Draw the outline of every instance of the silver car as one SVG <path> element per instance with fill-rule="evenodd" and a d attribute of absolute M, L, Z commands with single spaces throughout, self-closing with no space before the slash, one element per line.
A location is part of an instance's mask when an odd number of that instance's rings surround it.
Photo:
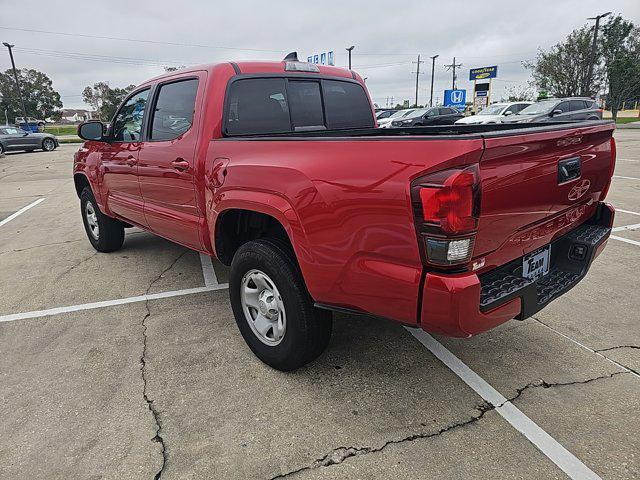
<path fill-rule="evenodd" d="M 27 132 L 17 127 L 9 126 L 0 126 L 0 154 L 9 151 L 19 150 L 32 151 L 36 149 L 41 149 L 45 151 L 51 151 L 58 147 L 58 142 L 55 136 L 45 133 L 35 133 Z"/>

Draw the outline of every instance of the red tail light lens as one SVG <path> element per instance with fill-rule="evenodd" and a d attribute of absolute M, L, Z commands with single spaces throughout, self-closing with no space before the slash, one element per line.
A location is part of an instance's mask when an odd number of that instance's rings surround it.
<path fill-rule="evenodd" d="M 478 166 L 474 165 L 432 173 L 417 179 L 412 183 L 411 192 L 417 229 L 423 255 L 428 263 L 440 266 L 449 266 L 468 262 L 472 255 L 480 208 L 480 180 Z"/>
<path fill-rule="evenodd" d="M 420 178 L 414 185 L 414 192 L 418 193 L 422 219 L 426 224 L 438 227 L 446 234 L 458 234 L 475 230 L 477 226 L 479 207 L 479 176 L 477 166 L 474 165 L 463 169 L 454 169 L 440 172 Z"/>

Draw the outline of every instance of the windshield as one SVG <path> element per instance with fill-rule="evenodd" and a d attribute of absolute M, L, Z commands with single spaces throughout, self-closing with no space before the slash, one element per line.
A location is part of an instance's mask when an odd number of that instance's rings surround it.
<path fill-rule="evenodd" d="M 401 110 L 397 112 L 389 118 L 395 119 L 400 118 L 406 117 L 414 111 L 414 109 L 409 109 L 407 110 Z"/>
<path fill-rule="evenodd" d="M 421 109 L 416 109 L 411 111 L 411 113 L 402 118 L 408 119 L 415 118 L 422 116 L 429 110 L 427 108 L 419 108 Z"/>
<path fill-rule="evenodd" d="M 518 115 L 525 115 L 542 114 L 550 112 L 557 103 L 557 100 L 550 100 L 538 102 L 528 106 L 519 112 Z"/>
<path fill-rule="evenodd" d="M 478 113 L 478 115 L 500 115 L 507 105 L 503 104 L 495 104 L 487 107 Z"/>

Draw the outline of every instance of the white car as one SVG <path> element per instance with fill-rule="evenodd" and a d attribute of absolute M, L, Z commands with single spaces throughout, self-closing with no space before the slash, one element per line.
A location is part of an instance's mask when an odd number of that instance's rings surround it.
<path fill-rule="evenodd" d="M 510 115 L 516 114 L 528 106 L 532 104 L 532 102 L 523 102 L 497 103 L 490 105 L 479 112 L 478 114 L 469 116 L 456 121 L 455 124 L 484 124 L 501 123 L 504 118 Z"/>
<path fill-rule="evenodd" d="M 416 109 L 403 109 L 405 110 L 400 110 L 388 117 L 380 120 L 378 120 L 378 128 L 391 128 L 391 123 L 395 120 L 402 118 L 412 113 Z"/>

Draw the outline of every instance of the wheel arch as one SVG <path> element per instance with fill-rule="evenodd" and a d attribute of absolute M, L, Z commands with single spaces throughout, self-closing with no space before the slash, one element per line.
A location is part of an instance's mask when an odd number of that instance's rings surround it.
<path fill-rule="evenodd" d="M 91 190 L 91 185 L 87 177 L 84 173 L 75 173 L 73 179 L 74 177 L 74 183 L 75 189 L 79 199 L 84 188 L 89 187 Z"/>
<path fill-rule="evenodd" d="M 286 199 L 279 195 L 263 192 L 251 192 L 248 197 L 247 192 L 229 191 L 225 193 L 225 199 L 216 205 L 216 209 L 209 214 L 208 227 L 212 250 L 218 259 L 225 264 L 230 264 L 234 254 L 240 246 L 250 240 L 273 237 L 279 238 L 289 244 L 304 275 L 305 265 L 311 263 L 311 255 L 307 239 L 298 217 L 293 208 Z"/>

